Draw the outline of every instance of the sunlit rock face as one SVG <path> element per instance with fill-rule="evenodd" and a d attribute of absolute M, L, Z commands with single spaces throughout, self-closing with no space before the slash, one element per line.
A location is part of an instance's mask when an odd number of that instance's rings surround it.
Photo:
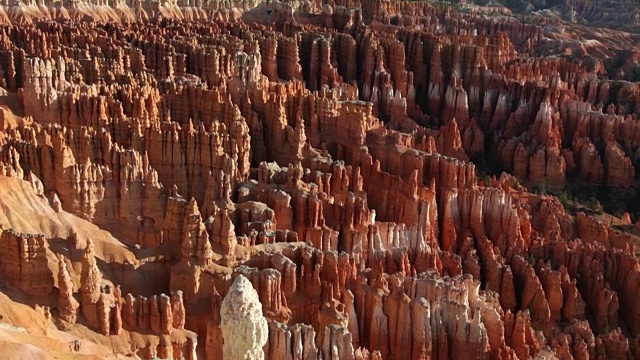
<path fill-rule="evenodd" d="M 263 347 L 268 339 L 268 326 L 267 321 L 262 312 L 262 306 L 258 294 L 249 280 L 242 275 L 238 275 L 234 281 L 223 301 L 220 310 L 221 325 L 224 342 L 223 351 L 225 360 L 239 360 L 243 359 L 254 360 L 261 360 L 265 358 Z"/>
<path fill-rule="evenodd" d="M 468 4 L 434 6 L 433 2 L 396 0 L 284 1 L 204 0 L 13 0 L 0 3 L 0 302 L 2 322 L 26 327 L 25 344 L 5 346 L 7 327 L 0 327 L 0 345 L 4 358 L 24 358 L 46 343 L 57 358 L 75 358 L 79 353 L 98 358 L 228 359 L 379 360 L 428 359 L 640 359 L 640 269 L 638 265 L 640 216 L 637 175 L 640 158 L 640 82 L 622 81 L 639 77 L 640 45 L 634 36 L 605 27 L 614 17 L 633 26 L 638 2 L 569 0 L 546 11 L 530 12 L 523 24 L 504 6 Z M 624 4 L 625 14 L 610 11 L 612 4 Z"/>

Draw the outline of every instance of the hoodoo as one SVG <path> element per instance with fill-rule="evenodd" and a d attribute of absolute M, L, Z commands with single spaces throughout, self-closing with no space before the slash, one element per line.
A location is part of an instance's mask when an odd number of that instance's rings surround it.
<path fill-rule="evenodd" d="M 634 0 L 0 0 L 0 359 L 371 360 L 417 360 L 640 359 L 640 62 L 640 4 Z"/>
<path fill-rule="evenodd" d="M 238 275 L 231 286 L 221 305 L 220 310 L 221 325 L 224 344 L 223 349 L 224 353 L 223 360 L 265 360 L 263 348 L 268 339 L 268 326 L 267 321 L 262 312 L 262 306 L 258 294 L 249 280 L 242 275 Z"/>

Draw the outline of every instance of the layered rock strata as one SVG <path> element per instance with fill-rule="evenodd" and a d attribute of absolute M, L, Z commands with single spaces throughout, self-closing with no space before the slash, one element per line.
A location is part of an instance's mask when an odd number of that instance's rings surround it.
<path fill-rule="evenodd" d="M 43 319 L 86 341 L 95 342 L 113 356 L 135 354 L 141 358 L 206 359 L 628 359 L 640 357 L 640 308 L 635 300 L 640 283 L 632 196 L 625 196 L 626 215 L 601 213 L 602 206 L 574 190 L 581 184 L 602 199 L 634 193 L 640 148 L 638 83 L 612 80 L 632 68 L 634 45 L 627 35 L 603 29 L 597 39 L 632 50 L 616 62 L 593 40 L 567 39 L 557 28 L 407 1 L 206 2 L 170 1 L 27 3 L 0 4 L 0 86 L 7 90 L 0 98 L 0 201 L 0 267 L 7 294 L 27 294 L 6 300 L 33 304 Z M 576 49 L 570 56 L 545 58 L 538 55 L 554 46 Z M 579 1 L 568 1 L 584 13 L 591 11 Z"/>

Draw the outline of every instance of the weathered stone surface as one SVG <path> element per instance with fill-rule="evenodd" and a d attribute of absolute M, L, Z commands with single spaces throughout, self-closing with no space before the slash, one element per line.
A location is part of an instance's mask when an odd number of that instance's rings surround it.
<path fill-rule="evenodd" d="M 557 18 L 523 24 L 505 6 L 466 4 L 467 11 L 402 0 L 321 2 L 192 1 L 20 2 L 0 5 L 0 88 L 0 136 L 0 247 L 0 269 L 7 286 L 7 304 L 23 302 L 31 307 L 1 305 L 7 322 L 28 328 L 31 334 L 46 334 L 52 322 L 82 339 L 69 350 L 104 358 L 134 354 L 143 358 L 388 359 L 543 359 L 632 358 L 640 356 L 640 304 L 635 300 L 640 282 L 637 254 L 636 167 L 640 157 L 639 84 L 609 79 L 634 79 L 640 58 L 633 36 L 611 29 L 593 30 L 574 17 L 611 22 L 607 5 L 571 0 L 552 8 Z M 634 15 L 621 14 L 630 27 Z M 550 5 L 533 1 L 535 9 Z"/>
<path fill-rule="evenodd" d="M 220 310 L 221 326 L 224 339 L 224 345 L 223 350 L 225 359 L 264 359 L 264 353 L 262 348 L 266 343 L 268 339 L 268 324 L 262 313 L 262 305 L 257 293 L 249 281 L 243 276 L 239 274 L 234 281 L 227 294 L 222 302 Z"/>
<path fill-rule="evenodd" d="M 80 305 L 73 295 L 74 289 L 73 283 L 66 265 L 64 257 L 60 256 L 58 258 L 59 265 L 58 276 L 58 292 L 59 290 L 57 305 L 60 316 L 60 318 L 67 322 L 72 324 L 76 322 L 78 309 Z"/>

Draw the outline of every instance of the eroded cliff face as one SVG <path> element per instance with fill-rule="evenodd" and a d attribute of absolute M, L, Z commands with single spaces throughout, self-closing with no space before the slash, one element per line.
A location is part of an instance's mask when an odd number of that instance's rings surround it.
<path fill-rule="evenodd" d="M 578 194 L 569 199 L 546 194 L 575 190 L 576 183 L 614 193 L 631 193 L 635 189 L 640 139 L 638 84 L 611 80 L 600 60 L 536 57 L 538 46 L 556 41 L 542 26 L 435 7 L 423 2 L 386 1 L 226 2 L 182 1 L 0 5 L 0 84 L 8 91 L 0 102 L 0 182 L 0 269 L 13 305 L 32 304 L 44 322 L 42 333 L 54 337 L 53 325 L 89 345 L 74 344 L 69 351 L 85 354 L 101 347 L 101 356 L 188 359 L 628 359 L 640 357 L 640 306 L 635 300 L 640 282 L 632 218 L 601 215 Z"/>

